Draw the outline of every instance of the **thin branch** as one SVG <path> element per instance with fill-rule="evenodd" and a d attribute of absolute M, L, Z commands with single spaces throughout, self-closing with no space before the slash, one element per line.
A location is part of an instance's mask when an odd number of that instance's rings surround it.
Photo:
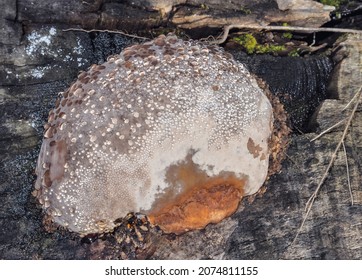
<path fill-rule="evenodd" d="M 350 175 L 349 171 L 348 158 L 345 146 L 344 141 L 342 141 L 342 145 L 345 157 L 346 170 L 347 174 L 347 179 L 349 190 L 350 195 L 351 199 L 351 204 L 353 207 L 354 203 L 354 202 L 352 190 L 350 180 Z"/>
<path fill-rule="evenodd" d="M 350 101 L 348 103 L 342 110 L 342 112 L 346 110 L 353 102 L 357 97 L 357 95 L 354 95 Z"/>
<path fill-rule="evenodd" d="M 338 122 L 330 127 L 323 131 L 312 139 L 309 141 L 312 142 L 316 140 L 333 129 L 333 128 L 337 127 L 345 122 L 346 119 L 342 119 L 342 120 Z"/>
<path fill-rule="evenodd" d="M 224 27 L 224 31 L 222 35 L 219 39 L 209 42 L 211 44 L 221 44 L 225 42 L 229 34 L 230 30 L 235 28 L 238 29 L 250 29 L 263 30 L 286 31 L 292 31 L 315 32 L 326 32 L 343 33 L 347 33 L 362 34 L 362 30 L 349 29 L 337 28 L 332 28 L 324 27 L 316 28 L 310 27 L 288 26 L 267 26 L 248 24 L 237 24 L 235 25 L 229 25 Z"/>
<path fill-rule="evenodd" d="M 309 215 L 312 208 L 314 202 L 322 186 L 325 181 L 334 162 L 338 152 L 346 136 L 351 123 L 357 109 L 362 99 L 362 85 L 358 90 L 356 94 L 357 96 L 356 98 L 357 100 L 349 117 L 345 126 L 342 136 L 335 149 L 333 153 L 329 163 L 316 189 L 312 195 L 306 203 L 305 214 L 301 224 L 297 232 L 295 237 L 292 242 L 290 246 L 294 245 Z"/>
<path fill-rule="evenodd" d="M 144 40 L 148 40 L 150 39 L 146 37 L 136 36 L 138 35 L 133 35 L 120 31 L 109 30 L 105 29 L 106 30 L 94 29 L 89 30 L 78 28 L 71 28 L 62 30 L 63 32 L 76 31 L 84 32 L 88 33 L 97 32 L 101 32 L 114 33 L 119 34 L 132 38 L 140 39 Z"/>
<path fill-rule="evenodd" d="M 361 96 L 362 86 L 361 86 L 356 94 L 358 95 L 357 101 L 346 124 L 345 128 L 343 132 L 342 137 L 337 145 L 327 168 L 318 186 L 313 194 L 307 202 L 306 209 L 312 208 L 311 207 L 318 193 L 328 174 L 330 169 L 332 166 L 339 150 L 346 136 L 351 123 L 355 113 L 361 100 Z"/>

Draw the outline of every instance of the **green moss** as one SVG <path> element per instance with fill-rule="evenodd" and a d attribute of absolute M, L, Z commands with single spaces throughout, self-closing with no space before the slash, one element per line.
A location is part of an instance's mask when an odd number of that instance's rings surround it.
<path fill-rule="evenodd" d="M 284 32 L 282 35 L 282 37 L 288 39 L 292 39 L 293 35 L 291 32 Z M 282 26 L 289 26 L 288 23 L 284 22 L 283 21 Z"/>
<path fill-rule="evenodd" d="M 345 0 L 319 0 L 319 2 L 325 5 L 328 5 L 333 6 L 337 8 L 339 8 L 341 4 L 345 3 L 347 1 Z"/>
<path fill-rule="evenodd" d="M 267 53 L 275 53 L 286 50 L 285 49 L 285 47 L 281 45 L 265 44 L 263 45 L 258 45 L 256 48 L 256 53 L 264 54 Z"/>
<path fill-rule="evenodd" d="M 282 35 L 282 37 L 288 39 L 292 39 L 293 35 L 291 32 L 284 32 Z"/>
<path fill-rule="evenodd" d="M 248 54 L 259 53 L 257 54 L 274 53 L 286 50 L 285 49 L 285 47 L 281 45 L 265 44 L 260 44 L 258 43 L 256 38 L 251 34 L 243 34 L 242 36 L 236 37 L 235 36 L 234 41 L 240 44 L 245 50 Z"/>
<path fill-rule="evenodd" d="M 299 49 L 295 49 L 291 50 L 288 54 L 288 56 L 295 57 L 296 57 L 300 56 L 299 51 Z"/>
<path fill-rule="evenodd" d="M 240 11 L 242 12 L 246 15 L 247 15 L 251 14 L 251 10 L 243 6 L 241 6 Z"/>
<path fill-rule="evenodd" d="M 255 52 L 255 49 L 258 44 L 257 40 L 256 39 L 253 35 L 249 34 L 243 34 L 242 36 L 234 38 L 235 41 L 245 48 L 246 52 L 249 54 L 251 54 Z"/>
<path fill-rule="evenodd" d="M 209 8 L 206 4 L 203 3 L 200 5 L 201 9 L 206 10 L 210 9 Z"/>

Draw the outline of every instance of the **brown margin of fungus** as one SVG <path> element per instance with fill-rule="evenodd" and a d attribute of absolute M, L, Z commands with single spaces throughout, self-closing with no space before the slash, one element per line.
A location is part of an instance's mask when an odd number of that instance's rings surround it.
<path fill-rule="evenodd" d="M 262 88 L 265 94 L 269 100 L 272 106 L 274 119 L 273 126 L 273 131 L 268 143 L 269 149 L 269 162 L 268 175 L 266 181 L 274 174 L 280 172 L 281 168 L 281 164 L 286 157 L 286 151 L 288 147 L 289 141 L 289 135 L 291 131 L 289 125 L 289 119 L 288 115 L 278 97 L 270 92 L 268 85 L 261 79 L 257 78 L 257 82 L 260 88 Z"/>

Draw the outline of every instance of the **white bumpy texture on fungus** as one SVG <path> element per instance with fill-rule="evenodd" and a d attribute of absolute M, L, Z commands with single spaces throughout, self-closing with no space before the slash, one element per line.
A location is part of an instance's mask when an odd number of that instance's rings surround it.
<path fill-rule="evenodd" d="M 149 215 L 151 222 L 160 225 L 165 232 L 181 233 L 196 228 L 202 228 L 211 222 L 217 222 L 233 213 L 242 197 L 257 192 L 266 179 L 268 167 L 268 143 L 272 130 L 273 117 L 271 104 L 247 69 L 219 47 L 204 45 L 196 41 L 184 41 L 172 35 L 161 36 L 152 41 L 127 48 L 119 55 L 112 56 L 103 65 L 94 65 L 86 72 L 82 72 L 78 78 L 56 103 L 55 109 L 50 112 L 38 161 L 36 172 L 38 176 L 34 193 L 47 213 L 56 223 L 80 234 L 110 232 L 115 226 L 114 221 L 130 212 L 141 212 Z"/>

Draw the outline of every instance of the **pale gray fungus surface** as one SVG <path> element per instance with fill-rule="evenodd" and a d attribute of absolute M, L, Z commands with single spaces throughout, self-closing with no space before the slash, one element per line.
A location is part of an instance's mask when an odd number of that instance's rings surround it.
<path fill-rule="evenodd" d="M 215 46 L 207 46 L 195 41 L 184 41 L 172 35 L 162 36 L 152 41 L 127 48 L 119 55 L 112 56 L 104 64 L 91 66 L 89 70 L 81 73 L 71 87 L 63 93 L 50 113 L 36 169 L 37 177 L 34 193 L 46 212 L 56 223 L 80 234 L 97 233 L 111 231 L 115 226 L 114 221 L 130 212 L 142 212 L 148 215 L 152 223 L 159 225 L 166 232 L 181 233 L 191 229 L 202 228 L 211 222 L 217 222 L 233 213 L 242 197 L 257 192 L 267 176 L 269 152 L 268 142 L 271 134 L 273 121 L 272 108 L 269 101 L 245 67 L 222 49 Z"/>

